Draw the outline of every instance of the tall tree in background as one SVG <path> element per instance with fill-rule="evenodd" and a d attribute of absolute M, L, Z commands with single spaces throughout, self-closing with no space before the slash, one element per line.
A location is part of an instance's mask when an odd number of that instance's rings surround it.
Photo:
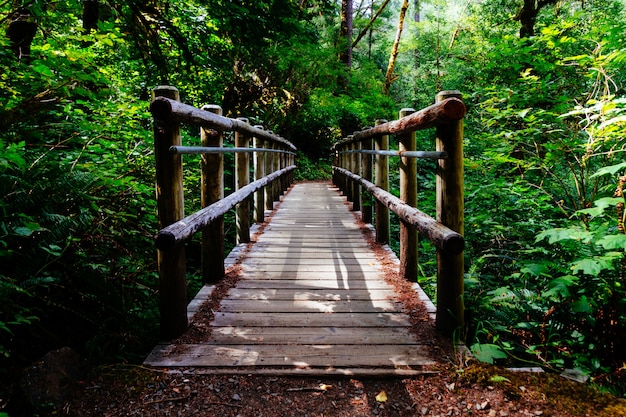
<path fill-rule="evenodd" d="M 345 89 L 348 83 L 348 74 L 352 66 L 352 47 L 353 25 L 353 0 L 342 0 L 342 5 L 340 18 L 341 19 L 339 37 L 339 60 L 346 66 L 346 74 L 339 75 L 339 84 L 340 88 Z"/>
<path fill-rule="evenodd" d="M 360 40 L 364 37 L 371 28 L 373 24 L 380 15 L 385 9 L 388 4 L 389 4 L 390 0 L 384 0 L 382 4 L 372 16 L 366 26 L 361 30 L 356 38 L 352 43 L 352 48 L 355 48 Z M 373 2 L 372 5 L 373 6 Z"/>
<path fill-rule="evenodd" d="M 384 94 L 387 94 L 391 85 L 394 80 L 394 76 L 393 74 L 395 66 L 396 59 L 399 52 L 399 45 L 403 29 L 406 13 L 409 6 L 409 0 L 403 0 L 403 3 L 400 12 L 397 28 L 397 30 L 388 65 L 385 77 L 385 83 L 383 89 Z"/>
<path fill-rule="evenodd" d="M 521 25 L 520 32 L 520 37 L 525 38 L 534 36 L 535 32 L 534 28 L 538 14 L 542 8 L 548 5 L 557 3 L 557 0 L 524 0 L 523 5 L 515 17 L 515 20 L 519 21 Z"/>

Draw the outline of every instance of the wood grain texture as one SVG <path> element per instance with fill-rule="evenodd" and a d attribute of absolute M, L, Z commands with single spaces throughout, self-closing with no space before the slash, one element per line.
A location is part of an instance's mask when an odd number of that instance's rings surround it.
<path fill-rule="evenodd" d="M 408 375 L 425 372 L 426 367 L 435 363 L 429 352 L 430 341 L 418 341 L 411 332 L 408 316 L 402 312 L 400 304 L 394 300 L 394 289 L 383 279 L 383 269 L 344 200 L 333 186 L 327 183 L 296 184 L 285 197 L 268 225 L 242 260 L 242 278 L 222 301 L 211 322 L 211 337 L 203 343 L 185 345 L 159 344 L 144 363 L 156 367 L 194 367 L 204 372 L 223 373 L 318 375 Z"/>

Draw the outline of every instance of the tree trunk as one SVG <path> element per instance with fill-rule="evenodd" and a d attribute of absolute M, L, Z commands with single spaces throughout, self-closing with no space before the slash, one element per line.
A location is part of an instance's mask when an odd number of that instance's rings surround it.
<path fill-rule="evenodd" d="M 520 38 L 527 38 L 535 35 L 535 30 L 534 28 L 538 14 L 543 7 L 552 4 L 556 4 L 557 0 L 524 0 L 522 7 L 515 17 L 514 19 L 519 21 L 521 25 L 520 30 Z"/>
<path fill-rule="evenodd" d="M 348 74 L 352 65 L 352 45 L 353 23 L 353 0 L 342 0 L 341 19 L 339 38 L 339 59 L 346 67 L 346 74 L 339 75 L 338 85 L 343 89 L 347 88 L 348 82 Z"/>
<path fill-rule="evenodd" d="M 99 18 L 99 0 L 84 0 L 83 5 L 83 28 L 85 32 L 89 33 L 93 30 L 97 29 Z"/>
<path fill-rule="evenodd" d="M 375 21 L 384 10 L 388 4 L 389 4 L 390 0 L 385 0 L 382 4 L 378 9 L 373 15 L 370 20 L 365 27 L 361 30 L 359 34 L 353 42 L 352 44 L 352 48 L 355 48 L 358 43 L 368 31 L 371 27 Z"/>
<path fill-rule="evenodd" d="M 23 10 L 15 13 L 12 17 L 12 19 L 6 33 L 7 38 L 10 40 L 11 47 L 18 60 L 23 60 L 26 64 L 30 59 L 31 44 L 37 31 L 37 25 L 35 22 L 29 21 L 31 14 L 27 11 Z"/>
<path fill-rule="evenodd" d="M 409 0 L 404 0 L 401 8 L 398 22 L 397 31 L 389 61 L 386 73 L 385 79 L 385 83 L 383 89 L 383 93 L 387 94 L 391 85 L 394 80 L 393 73 L 398 52 L 399 45 L 403 29 L 404 21 L 407 10 L 409 6 Z"/>

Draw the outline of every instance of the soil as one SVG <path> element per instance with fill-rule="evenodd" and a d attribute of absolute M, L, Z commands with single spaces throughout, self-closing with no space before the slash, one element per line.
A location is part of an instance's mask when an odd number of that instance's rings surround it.
<path fill-rule="evenodd" d="M 599 392 L 588 386 L 569 381 L 553 374 L 515 373 L 499 368 L 476 364 L 461 366 L 446 364 L 437 368 L 436 373 L 410 378 L 326 378 L 266 377 L 247 375 L 193 375 L 180 370 L 172 371 L 152 370 L 140 367 L 119 366 L 102 369 L 97 377 L 87 383 L 77 394 L 77 399 L 68 403 L 55 415 L 72 416 L 237 416 L 334 416 L 338 417 L 359 416 L 595 416 L 626 416 L 626 405 L 624 401 Z"/>
<path fill-rule="evenodd" d="M 369 228 L 362 227 L 364 233 L 384 267 L 386 279 L 394 286 L 417 335 L 422 340 L 432 340 L 432 353 L 440 363 L 423 375 L 411 377 L 364 378 L 360 377 L 309 377 L 261 376 L 250 374 L 212 375 L 189 369 L 151 369 L 139 366 L 120 365 L 101 368 L 93 378 L 84 382 L 73 399 L 54 415 L 67 416 L 242 416 L 290 416 L 307 417 L 332 416 L 336 417 L 359 416 L 484 416 L 492 417 L 523 416 L 594 416 L 603 417 L 626 416 L 626 401 L 602 393 L 590 386 L 570 381 L 554 374 L 531 372 L 516 372 L 480 363 L 463 354 L 463 349 L 456 349 L 435 331 L 434 324 L 408 283 L 398 277 L 397 268 L 384 247 L 374 244 Z M 236 264 L 219 285 L 191 324 L 188 332 L 180 338 L 178 342 L 195 343 L 204 340 L 210 332 L 211 311 L 218 307 L 221 299 L 238 280 L 240 269 Z"/>

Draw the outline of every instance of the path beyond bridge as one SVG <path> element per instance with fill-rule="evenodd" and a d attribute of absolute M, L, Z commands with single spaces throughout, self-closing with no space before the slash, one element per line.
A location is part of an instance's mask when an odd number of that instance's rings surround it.
<path fill-rule="evenodd" d="M 269 222 L 240 260 L 241 275 L 237 283 L 222 300 L 210 324 L 210 335 L 207 340 L 192 344 L 163 344 L 156 347 L 144 363 L 154 367 L 192 367 L 194 372 L 238 374 L 371 375 L 409 375 L 424 372 L 427 367 L 436 363 L 430 348 L 432 340 L 418 340 L 393 286 L 385 280 L 384 262 L 369 243 L 344 197 L 329 183 L 302 183 L 294 185 L 285 196 Z M 412 295 L 424 299 L 423 292 L 419 289 Z M 424 320 L 424 326 L 433 326 L 432 320 Z M 426 299 L 428 305 L 432 316 L 432 304 Z M 192 320 L 205 320 L 197 316 Z"/>

